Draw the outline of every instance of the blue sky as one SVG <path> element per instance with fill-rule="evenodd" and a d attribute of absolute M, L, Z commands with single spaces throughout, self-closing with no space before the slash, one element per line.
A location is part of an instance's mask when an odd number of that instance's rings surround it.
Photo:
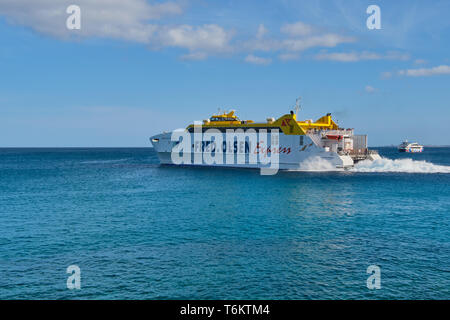
<path fill-rule="evenodd" d="M 315 119 L 331 111 L 341 126 L 355 128 L 358 133 L 368 133 L 371 146 L 397 144 L 406 138 L 426 144 L 449 145 L 450 141 L 447 131 L 450 114 L 450 1 L 230 1 L 184 0 L 179 1 L 111 0 L 0 0 L 0 147 L 83 146 L 149 146 L 148 137 L 161 131 L 184 127 L 194 120 L 205 119 L 219 108 L 236 109 L 242 119 L 262 120 L 270 116 L 277 117 L 289 111 L 298 96 L 302 96 L 301 118 Z M 66 29 L 66 7 L 76 3 L 81 9 L 81 30 Z M 366 9 L 372 3 L 381 8 L 381 30 L 368 30 Z"/>

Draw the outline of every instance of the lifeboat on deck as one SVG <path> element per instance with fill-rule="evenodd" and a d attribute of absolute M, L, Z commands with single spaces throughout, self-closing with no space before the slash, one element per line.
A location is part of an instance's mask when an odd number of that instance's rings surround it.
<path fill-rule="evenodd" d="M 344 138 L 343 137 L 342 135 L 333 135 L 329 134 L 331 135 L 326 135 L 326 138 L 330 140 L 338 140 L 338 141 Z"/>

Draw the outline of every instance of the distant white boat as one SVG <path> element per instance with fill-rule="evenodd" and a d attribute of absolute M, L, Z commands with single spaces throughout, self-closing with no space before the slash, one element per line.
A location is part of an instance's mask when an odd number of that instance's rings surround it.
<path fill-rule="evenodd" d="M 419 143 L 409 143 L 406 139 L 398 148 L 399 152 L 403 152 L 418 153 L 423 152 L 423 146 L 418 144 Z"/>

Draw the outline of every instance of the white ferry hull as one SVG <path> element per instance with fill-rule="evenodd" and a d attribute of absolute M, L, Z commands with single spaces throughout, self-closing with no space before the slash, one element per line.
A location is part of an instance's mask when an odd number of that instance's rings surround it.
<path fill-rule="evenodd" d="M 321 170 L 334 170 L 338 168 L 344 169 L 354 166 L 354 161 L 350 156 L 333 151 L 325 149 L 316 145 L 309 136 L 287 135 L 279 133 L 279 148 L 274 150 L 278 157 L 277 162 L 278 169 L 283 170 L 303 170 L 308 171 Z M 231 152 L 233 161 L 227 161 L 228 151 L 224 143 L 224 150 L 220 155 L 223 159 L 214 163 L 207 163 L 203 157 L 204 153 L 210 151 L 204 145 L 198 144 L 192 144 L 191 148 L 187 152 L 189 161 L 182 162 L 182 165 L 225 167 L 248 168 L 261 168 L 268 167 L 267 161 L 260 161 L 261 156 L 267 148 L 262 149 L 255 145 L 249 143 L 239 148 L 235 148 L 235 153 Z M 171 139 L 171 133 L 164 133 L 151 138 L 152 143 L 162 165 L 173 165 L 172 150 L 175 144 Z M 257 155 L 258 161 L 250 161 L 250 154 Z M 268 157 L 272 157 L 272 150 L 268 152 Z M 194 141 L 192 132 L 191 135 L 191 141 Z M 241 162 L 237 159 L 241 155 Z M 223 133 L 223 141 L 225 141 L 225 137 Z"/>
<path fill-rule="evenodd" d="M 399 152 L 414 153 L 419 153 L 423 152 L 423 148 L 399 148 Z"/>

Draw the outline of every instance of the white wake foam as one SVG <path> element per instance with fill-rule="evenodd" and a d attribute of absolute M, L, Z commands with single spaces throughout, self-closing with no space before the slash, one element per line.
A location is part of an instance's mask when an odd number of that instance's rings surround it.
<path fill-rule="evenodd" d="M 301 163 L 298 170 L 296 171 L 315 171 L 313 172 L 322 171 L 340 171 L 332 163 L 322 158 L 318 157 L 312 157 L 307 159 Z"/>
<path fill-rule="evenodd" d="M 417 173 L 450 173 L 450 166 L 438 165 L 425 161 L 419 161 L 411 159 L 396 159 L 394 160 L 386 158 L 383 158 L 378 160 L 372 161 L 368 160 L 362 161 L 356 164 L 354 168 L 349 171 L 356 172 L 394 172 Z"/>

